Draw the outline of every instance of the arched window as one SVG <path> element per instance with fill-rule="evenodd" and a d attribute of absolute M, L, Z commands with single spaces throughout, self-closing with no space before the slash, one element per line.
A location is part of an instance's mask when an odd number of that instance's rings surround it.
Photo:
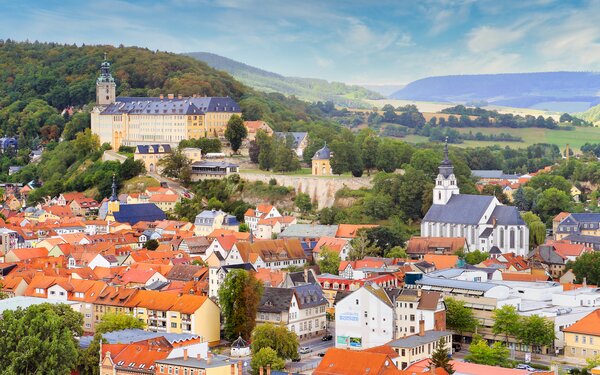
<path fill-rule="evenodd" d="M 511 228 L 509 231 L 509 240 L 510 248 L 513 249 L 515 248 L 515 232 L 514 228 Z"/>
<path fill-rule="evenodd" d="M 504 229 L 502 228 L 500 228 L 499 233 L 499 244 L 500 248 L 504 248 Z"/>
<path fill-rule="evenodd" d="M 441 202 L 441 192 L 438 192 L 438 198 Z"/>
<path fill-rule="evenodd" d="M 519 247 L 522 248 L 524 247 L 524 231 L 525 230 L 521 229 L 519 231 Z"/>

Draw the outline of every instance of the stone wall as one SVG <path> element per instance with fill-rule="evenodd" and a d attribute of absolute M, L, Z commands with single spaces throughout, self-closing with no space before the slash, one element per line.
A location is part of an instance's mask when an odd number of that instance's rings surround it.
<path fill-rule="evenodd" d="M 320 177 L 308 175 L 304 176 L 298 175 L 286 175 L 262 173 L 257 173 L 241 172 L 240 177 L 250 181 L 261 181 L 267 184 L 271 178 L 276 179 L 278 184 L 284 186 L 293 188 L 298 192 L 302 192 L 308 194 L 312 200 L 318 202 L 318 208 L 331 207 L 334 203 L 336 192 L 345 187 L 352 189 L 369 188 L 372 186 L 370 177 L 363 177 L 359 178 L 349 177 Z"/>

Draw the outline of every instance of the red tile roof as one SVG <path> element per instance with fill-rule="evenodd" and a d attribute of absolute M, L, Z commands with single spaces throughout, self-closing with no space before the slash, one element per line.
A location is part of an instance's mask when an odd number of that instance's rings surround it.
<path fill-rule="evenodd" d="M 584 317 L 578 321 L 574 324 L 568 327 L 563 329 L 564 332 L 575 333 L 596 336 L 600 336 L 600 309 L 597 309 Z"/>

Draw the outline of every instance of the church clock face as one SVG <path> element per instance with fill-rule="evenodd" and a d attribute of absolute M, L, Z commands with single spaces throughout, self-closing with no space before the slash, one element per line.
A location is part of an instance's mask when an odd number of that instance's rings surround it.
<path fill-rule="evenodd" d="M 109 96 L 107 94 L 106 99 L 107 100 L 109 100 Z"/>

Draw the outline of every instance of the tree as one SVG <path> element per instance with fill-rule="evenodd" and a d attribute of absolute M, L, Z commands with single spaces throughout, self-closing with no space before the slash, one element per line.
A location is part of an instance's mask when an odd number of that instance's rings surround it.
<path fill-rule="evenodd" d="M 361 145 L 361 155 L 364 166 L 367 170 L 368 175 L 370 175 L 371 170 L 376 167 L 378 151 L 379 146 L 380 142 L 378 137 L 374 134 L 371 134 L 365 137 Z"/>
<path fill-rule="evenodd" d="M 127 180 L 137 176 L 146 172 L 145 166 L 142 160 L 134 160 L 133 157 L 129 157 L 120 165 L 120 175 L 122 180 Z"/>
<path fill-rule="evenodd" d="M 75 139 L 70 143 L 73 147 L 72 150 L 77 157 L 81 159 L 100 148 L 100 143 L 98 135 L 91 133 L 91 129 L 87 129 L 83 132 L 78 133 Z"/>
<path fill-rule="evenodd" d="M 380 255 L 380 249 L 372 244 L 368 239 L 365 231 L 359 231 L 358 235 L 353 239 L 351 240 L 351 244 L 352 248 L 349 253 L 348 256 L 350 260 L 358 260 L 362 259 L 367 256 L 376 256 Z"/>
<path fill-rule="evenodd" d="M 162 171 L 161 173 L 166 176 L 173 178 L 177 178 L 187 183 L 191 176 L 191 162 L 179 148 L 177 148 L 170 153 L 166 155 L 158 161 L 158 165 Z"/>
<path fill-rule="evenodd" d="M 240 232 L 250 232 L 250 229 L 247 223 L 240 223 L 238 230 Z"/>
<path fill-rule="evenodd" d="M 264 373 L 266 373 L 266 369 L 269 364 L 272 370 L 282 370 L 285 366 L 285 361 L 277 356 L 276 351 L 268 347 L 265 347 L 253 355 L 250 363 L 252 370 L 252 375 L 259 375 L 261 366 L 264 370 L 265 368 Z"/>
<path fill-rule="evenodd" d="M 256 136 L 256 140 L 259 148 L 258 163 L 261 170 L 268 170 L 272 169 L 275 165 L 276 154 L 275 153 L 275 147 L 273 137 L 269 136 L 263 131 L 259 130 Z"/>
<path fill-rule="evenodd" d="M 249 157 L 252 163 L 259 164 L 260 147 L 257 141 L 252 139 L 249 143 L 249 148 L 248 153 L 249 151 Z"/>
<path fill-rule="evenodd" d="M 124 313 L 107 313 L 103 315 L 101 320 L 96 327 L 96 333 L 101 333 L 99 334 L 110 332 L 126 329 L 145 329 L 145 324 L 141 320 L 137 318 L 132 315 Z"/>
<path fill-rule="evenodd" d="M 79 313 L 75 312 L 68 306 L 55 307 L 49 304 L 33 305 L 26 309 L 6 310 L 0 320 L 0 332 L 5 333 L 0 336 L 0 368 L 3 374 L 67 374 L 76 367 L 78 354 L 77 345 L 74 333 L 74 324 L 78 324 L 78 331 L 82 332 L 83 316 Z"/>
<path fill-rule="evenodd" d="M 145 248 L 149 250 L 156 250 L 159 246 L 159 242 L 155 239 L 148 239 L 144 244 L 144 248 Z"/>
<path fill-rule="evenodd" d="M 571 197 L 563 191 L 553 187 L 541 192 L 538 196 L 536 202 L 536 206 L 534 210 L 545 221 L 550 219 L 559 213 L 565 211 L 570 211 L 571 203 Z"/>
<path fill-rule="evenodd" d="M 226 129 L 224 133 L 225 138 L 230 142 L 231 148 L 234 152 L 237 152 L 241 146 L 243 140 L 247 135 L 247 129 L 244 125 L 243 120 L 237 115 L 232 115 L 228 121 Z"/>
<path fill-rule="evenodd" d="M 381 253 L 383 254 L 387 251 L 394 247 L 399 246 L 405 246 L 404 240 L 397 232 L 388 227 L 381 226 L 369 229 L 365 231 L 368 241 L 382 250 Z"/>
<path fill-rule="evenodd" d="M 263 286 L 261 282 L 257 280 L 253 274 L 241 269 L 237 269 L 229 272 L 226 276 L 218 292 L 220 306 L 225 322 L 224 330 L 227 340 L 233 340 L 239 335 L 248 340 L 255 326 L 257 309 L 263 290 Z"/>
<path fill-rule="evenodd" d="M 274 153 L 275 153 L 273 170 L 279 172 L 287 172 L 294 171 L 300 169 L 300 163 L 294 150 L 292 146 L 293 144 L 293 139 L 284 139 L 277 137 L 273 139 Z M 260 154 L 259 157 L 260 160 Z"/>
<path fill-rule="evenodd" d="M 576 283 L 582 283 L 584 278 L 588 284 L 599 285 L 600 281 L 600 252 L 589 252 L 583 254 L 577 258 L 576 262 L 568 262 L 567 268 L 571 268 L 576 277 Z"/>
<path fill-rule="evenodd" d="M 67 141 L 75 139 L 77 133 L 81 132 L 90 127 L 90 113 L 82 111 L 74 114 L 71 118 L 66 124 L 64 129 L 62 135 L 63 140 Z"/>
<path fill-rule="evenodd" d="M 479 264 L 487 259 L 488 259 L 489 255 L 487 252 L 483 252 L 478 250 L 474 250 L 474 251 L 466 253 L 464 258 L 467 263 L 473 265 Z"/>
<path fill-rule="evenodd" d="M 322 273 L 326 273 L 330 274 L 337 275 L 340 263 L 340 258 L 339 254 L 331 250 L 325 246 L 323 246 L 320 253 L 319 259 L 317 262 Z"/>
<path fill-rule="evenodd" d="M 305 193 L 298 193 L 294 201 L 295 204 L 301 212 L 306 213 L 312 210 L 312 203 L 309 195 Z"/>
<path fill-rule="evenodd" d="M 476 337 L 469 347 L 469 353 L 464 359 L 474 363 L 492 366 L 506 366 L 510 364 L 509 357 L 509 349 L 504 346 L 501 342 L 496 342 L 490 347 L 487 342 L 479 337 Z"/>
<path fill-rule="evenodd" d="M 505 341 L 508 342 L 508 336 L 515 336 L 520 329 L 520 317 L 515 307 L 511 305 L 505 305 L 500 308 L 496 308 L 493 312 L 493 316 L 494 324 L 492 328 L 492 332 L 496 335 L 503 334 L 505 335 Z"/>
<path fill-rule="evenodd" d="M 102 340 L 102 334 L 96 333 L 93 339 L 90 344 L 87 348 L 80 348 L 79 351 L 77 368 L 80 374 L 91 375 L 99 375 L 100 349 L 101 348 L 100 344 Z"/>
<path fill-rule="evenodd" d="M 538 315 L 532 315 L 527 317 L 523 317 L 521 322 L 519 331 L 517 333 L 517 337 L 519 341 L 526 345 L 541 347 L 551 347 L 554 343 L 555 337 L 554 326 L 553 322 Z"/>
<path fill-rule="evenodd" d="M 446 341 L 443 336 L 437 343 L 437 347 L 432 354 L 430 362 L 430 366 L 432 365 L 438 368 L 443 368 L 449 374 L 453 374 L 455 371 L 452 364 L 450 362 L 450 357 L 448 356 L 448 352 L 446 348 Z"/>
<path fill-rule="evenodd" d="M 446 323 L 448 328 L 455 331 L 457 334 L 461 335 L 465 332 L 474 332 L 479 324 L 473 314 L 472 310 L 466 307 L 464 302 L 451 298 L 446 298 L 445 301 L 447 310 L 446 315 Z"/>
<path fill-rule="evenodd" d="M 254 329 L 252 333 L 251 347 L 252 353 L 257 353 L 264 348 L 270 348 L 276 351 L 277 357 L 284 359 L 289 359 L 296 358 L 298 354 L 298 348 L 299 342 L 296 333 L 289 331 L 286 326 L 282 325 L 266 324 L 262 324 Z"/>
<path fill-rule="evenodd" d="M 406 249 L 400 246 L 395 246 L 386 252 L 385 255 L 386 258 L 394 258 L 407 259 L 408 257 L 408 253 L 407 255 Z"/>
<path fill-rule="evenodd" d="M 541 244 L 545 242 L 546 234 L 546 227 L 539 217 L 532 212 L 528 211 L 529 212 L 523 212 L 521 215 L 523 219 L 527 225 L 529 229 L 529 240 L 530 248 L 534 248 Z"/>

